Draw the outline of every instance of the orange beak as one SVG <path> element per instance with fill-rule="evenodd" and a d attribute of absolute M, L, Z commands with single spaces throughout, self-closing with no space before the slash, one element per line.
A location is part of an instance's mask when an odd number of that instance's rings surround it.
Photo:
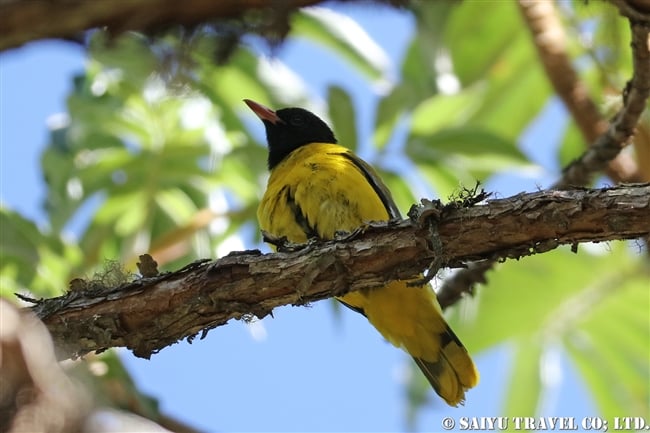
<path fill-rule="evenodd" d="M 282 119 L 277 116 L 276 112 L 265 106 L 249 99 L 245 99 L 243 100 L 250 109 L 263 121 L 268 121 L 273 124 L 279 123 L 283 123 Z"/>

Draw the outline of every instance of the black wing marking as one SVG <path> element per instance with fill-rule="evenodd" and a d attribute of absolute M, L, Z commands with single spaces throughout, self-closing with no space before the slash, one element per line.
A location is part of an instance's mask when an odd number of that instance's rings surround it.
<path fill-rule="evenodd" d="M 394 201 L 390 192 L 386 186 L 376 173 L 372 167 L 360 158 L 351 152 L 339 153 L 353 163 L 356 168 L 361 172 L 372 187 L 380 199 L 391 219 L 401 219 L 401 214 Z"/>
<path fill-rule="evenodd" d="M 289 185 L 287 185 L 281 189 L 281 194 L 284 192 L 285 200 L 294 217 L 295 221 L 304 232 L 308 239 L 315 238 L 319 237 L 316 226 L 311 226 L 311 225 L 299 205 L 296 201 L 290 189 Z"/>
<path fill-rule="evenodd" d="M 364 316 L 365 317 L 367 317 L 364 310 L 362 308 L 353 306 L 352 305 L 345 302 L 338 298 L 337 299 L 341 304 L 350 309 Z"/>

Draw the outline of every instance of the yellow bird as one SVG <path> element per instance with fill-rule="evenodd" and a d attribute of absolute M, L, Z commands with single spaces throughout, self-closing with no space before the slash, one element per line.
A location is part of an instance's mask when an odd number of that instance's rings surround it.
<path fill-rule="evenodd" d="M 294 243 L 302 243 L 311 238 L 332 239 L 337 231 L 350 232 L 370 221 L 383 221 L 401 217 L 389 191 L 371 166 L 347 149 L 339 145 L 333 133 L 326 123 L 309 111 L 299 108 L 287 108 L 274 111 L 252 100 L 243 100 L 264 123 L 269 151 L 267 164 L 271 174 L 257 213 L 261 229 L 275 236 L 284 237 Z M 408 351 L 434 389 L 449 405 L 456 406 L 464 401 L 465 391 L 478 383 L 479 375 L 466 349 L 445 321 L 434 291 L 427 285 L 420 287 L 407 287 L 407 281 L 394 281 L 381 288 L 352 292 L 336 299 L 365 316 L 381 335 L 394 345 Z"/>

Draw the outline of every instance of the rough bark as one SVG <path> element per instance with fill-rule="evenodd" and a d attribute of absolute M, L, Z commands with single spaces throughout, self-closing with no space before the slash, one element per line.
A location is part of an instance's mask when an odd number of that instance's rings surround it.
<path fill-rule="evenodd" d="M 632 35 L 631 45 L 633 57 L 634 75 L 622 93 L 623 106 L 610 123 L 603 117 L 574 68 L 567 50 L 566 36 L 553 2 L 530 0 L 518 0 L 522 15 L 530 31 L 542 65 L 550 82 L 570 113 L 586 142 L 590 147 L 582 156 L 565 169 L 562 177 L 554 186 L 558 188 L 588 184 L 593 174 L 603 171 L 616 182 L 628 182 L 641 181 L 636 165 L 631 156 L 619 153 L 632 136 L 640 115 L 650 92 L 650 51 L 648 47 L 648 33 L 650 29 L 650 16 L 637 12 L 624 1 L 613 1 L 621 13 L 629 19 Z"/>
<path fill-rule="evenodd" d="M 62 297 L 38 301 L 33 309 L 49 329 L 62 357 L 75 356 L 116 346 L 126 346 L 138 356 L 146 357 L 181 339 L 203 333 L 232 319 L 263 317 L 280 305 L 302 305 L 355 290 L 372 290 L 388 280 L 415 278 L 434 264 L 433 271 L 441 266 L 463 266 L 465 262 L 514 258 L 548 251 L 562 244 L 650 237 L 650 183 L 599 190 L 546 191 L 519 195 L 469 207 L 453 204 L 442 207 L 438 202 L 427 202 L 410 213 L 411 219 L 397 222 L 370 225 L 363 231 L 335 241 L 312 243 L 290 252 L 262 254 L 258 251 L 238 252 L 214 261 L 199 261 L 175 272 L 139 279 L 120 287 L 96 287 L 89 282 L 76 282 L 73 289 Z"/>
<path fill-rule="evenodd" d="M 0 3 L 0 50 L 19 46 L 33 40 L 49 38 L 76 38 L 80 32 L 97 27 L 106 27 L 114 34 L 130 30 L 136 30 L 144 32 L 154 32 L 174 24 L 192 26 L 219 18 L 228 18 L 237 17 L 254 10 L 265 10 L 279 16 L 293 9 L 319 3 L 324 0 L 228 0 L 224 1 L 200 0 L 171 1 L 165 0 L 104 0 L 98 1 L 76 0 L 11 0 Z"/>
<path fill-rule="evenodd" d="M 623 106 L 608 124 L 603 119 L 571 64 L 566 48 L 565 34 L 552 2 L 535 0 L 519 0 L 520 9 L 532 35 L 534 43 L 551 84 L 568 109 L 586 141 L 590 146 L 583 154 L 564 169 L 562 176 L 551 188 L 566 188 L 588 185 L 594 175 L 603 171 L 616 182 L 647 181 L 639 167 L 631 157 L 620 153 L 634 134 L 650 93 L 650 38 L 650 14 L 639 7 L 641 3 L 622 0 L 612 0 L 622 14 L 628 18 L 632 33 L 631 47 L 634 73 L 627 86 L 622 92 Z M 475 285 L 487 281 L 486 275 L 494 266 L 495 262 L 483 262 L 459 271 L 452 279 L 447 280 L 441 289 L 442 298 L 456 299 L 464 293 L 472 293 Z M 642 168 L 647 163 L 640 160 Z"/>
<path fill-rule="evenodd" d="M 615 179 L 641 179 L 636 164 L 633 172 L 625 168 L 621 159 L 616 167 L 611 164 L 620 154 L 621 149 L 625 147 L 633 136 L 641 115 L 647 106 L 647 102 L 650 92 L 650 14 L 642 21 L 630 20 L 630 24 L 632 36 L 633 76 L 622 93 L 622 107 L 611 120 L 607 130 L 596 139 L 582 156 L 565 168 L 562 178 L 553 186 L 560 188 L 576 185 L 582 185 L 589 182 L 594 173 L 604 170 Z M 628 175 L 623 176 L 626 171 Z"/>

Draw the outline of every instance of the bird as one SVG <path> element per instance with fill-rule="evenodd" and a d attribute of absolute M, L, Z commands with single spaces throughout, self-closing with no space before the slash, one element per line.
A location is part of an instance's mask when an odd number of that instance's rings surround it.
<path fill-rule="evenodd" d="M 342 232 L 351 232 L 372 221 L 385 221 L 402 217 L 389 190 L 371 166 L 347 148 L 338 144 L 332 129 L 319 117 L 306 109 L 295 107 L 283 108 L 276 111 L 249 99 L 244 99 L 245 103 L 264 124 L 268 149 L 267 163 L 270 175 L 257 211 L 259 225 L 262 231 L 293 243 L 304 243 L 312 239 L 330 240 Z M 467 350 L 445 321 L 434 291 L 428 284 L 412 288 L 408 281 L 394 280 L 379 288 L 351 292 L 336 298 L 344 305 L 365 316 L 386 340 L 409 353 L 437 394 L 450 406 L 457 406 L 465 402 L 465 392 L 478 384 L 479 374 Z"/>

